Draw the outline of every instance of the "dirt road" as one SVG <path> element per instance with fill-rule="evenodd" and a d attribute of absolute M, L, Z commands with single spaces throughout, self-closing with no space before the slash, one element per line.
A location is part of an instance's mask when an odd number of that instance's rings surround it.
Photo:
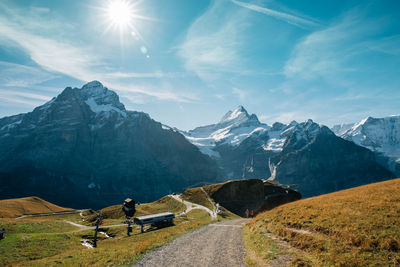
<path fill-rule="evenodd" d="M 146 254 L 140 261 L 132 266 L 211 266 L 215 267 L 226 266 L 245 266 L 244 262 L 245 252 L 242 236 L 242 226 L 246 221 L 244 218 L 211 224 L 201 228 L 178 238 L 169 243 Z"/>

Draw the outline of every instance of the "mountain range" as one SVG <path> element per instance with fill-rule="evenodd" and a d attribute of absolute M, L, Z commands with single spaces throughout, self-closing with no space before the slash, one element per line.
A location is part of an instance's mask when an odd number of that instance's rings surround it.
<path fill-rule="evenodd" d="M 359 145 L 367 148 L 375 153 L 378 161 L 384 166 L 396 174 L 396 176 L 400 176 L 400 116 L 390 116 L 383 118 L 375 118 L 369 117 L 357 123 L 349 124 L 335 125 L 332 129 L 336 134 L 344 139 L 351 141 Z"/>
<path fill-rule="evenodd" d="M 260 122 L 255 114 L 250 114 L 240 105 L 235 110 L 227 112 L 218 123 L 206 126 L 199 127 L 183 133 L 189 141 L 199 147 L 200 151 L 213 157 L 225 171 L 230 179 L 245 178 L 260 178 L 278 182 L 296 188 L 306 197 L 327 193 L 372 182 L 394 177 L 393 173 L 379 163 L 374 153 L 354 142 L 336 136 L 334 132 L 327 127 L 316 123 L 311 120 L 300 123 L 293 121 L 288 124 L 276 122 L 271 126 Z"/>
<path fill-rule="evenodd" d="M 30 112 L 0 119 L 0 199 L 36 195 L 58 204 L 70 207 L 86 207 L 99 208 L 112 204 L 119 203 L 129 196 L 140 202 L 152 201 L 174 191 L 179 191 L 198 183 L 221 181 L 224 176 L 214 161 L 202 153 L 178 132 L 168 129 L 145 113 L 126 110 L 116 93 L 106 88 L 99 81 L 93 81 L 80 88 L 67 87 L 55 98 Z"/>
<path fill-rule="evenodd" d="M 20 197 L 35 194 L 59 205 L 74 207 L 90 207 L 97 208 L 121 202 L 126 196 L 134 197 L 138 202 L 152 201 L 172 192 L 181 191 L 188 187 L 234 179 L 259 178 L 291 186 L 307 197 L 391 178 L 398 174 L 399 136 L 400 119 L 393 117 L 381 119 L 369 118 L 362 123 L 336 126 L 331 129 L 310 120 L 299 123 L 295 121 L 287 124 L 277 122 L 271 125 L 261 123 L 255 114 L 250 114 L 241 106 L 227 113 L 215 124 L 199 127 L 189 131 L 181 131 L 155 121 L 146 113 L 126 110 L 116 93 L 106 88 L 99 81 L 93 81 L 80 88 L 67 87 L 56 97 L 31 112 L 0 119 L 0 198 Z"/>

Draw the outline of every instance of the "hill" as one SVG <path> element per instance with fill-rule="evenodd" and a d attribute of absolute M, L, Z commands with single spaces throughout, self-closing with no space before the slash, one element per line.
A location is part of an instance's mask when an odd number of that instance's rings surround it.
<path fill-rule="evenodd" d="M 69 214 L 64 213 L 55 215 L 17 218 L 0 218 L 0 228 L 6 228 L 5 238 L 0 241 L 0 266 L 53 266 L 57 265 L 68 266 L 127 266 L 138 260 L 144 253 L 162 245 L 183 234 L 208 224 L 212 221 L 209 213 L 199 208 L 188 209 L 183 203 L 170 196 L 166 196 L 156 201 L 137 205 L 137 212 L 134 216 L 169 211 L 175 213 L 174 225 L 169 227 L 159 229 L 146 227 L 146 231 L 142 234 L 139 226 L 134 225 L 132 235 L 128 237 L 126 233 L 125 217 L 119 205 L 108 207 L 98 211 L 102 218 L 99 230 L 97 248 L 93 249 L 86 247 L 92 243 L 94 229 L 93 225 L 96 217 L 95 212 L 91 210 Z M 217 217 L 218 221 L 232 219 L 238 216 L 228 213 Z M 40 200 L 54 210 L 56 206 L 42 200 Z M 2 212 L 4 206 L 0 206 Z M 45 211 L 38 209 L 34 211 Z M 12 199 L 12 203 L 17 202 Z"/>
<path fill-rule="evenodd" d="M 195 188 L 188 188 L 182 195 L 182 199 L 205 206 L 212 210 L 217 203 L 224 208 L 233 213 L 242 217 L 246 216 L 246 210 L 257 212 L 273 208 L 279 205 L 289 202 L 300 199 L 301 195 L 298 191 L 276 184 L 258 179 L 249 179 L 245 180 L 236 180 Z"/>
<path fill-rule="evenodd" d="M 316 266 L 398 266 L 400 262 L 400 223 L 398 219 L 400 214 L 400 179 L 371 184 L 320 196 L 289 203 L 260 214 L 247 225 L 244 233 L 246 246 L 259 259 L 275 260 L 284 257 L 291 259 L 293 265 L 300 264 Z M 254 259 L 248 259 L 249 265 L 254 264 Z"/>
<path fill-rule="evenodd" d="M 11 218 L 20 216 L 25 215 L 47 213 L 68 211 L 73 211 L 72 209 L 66 208 L 61 207 L 46 201 L 38 197 L 32 196 L 33 197 L 18 198 L 12 199 L 0 200 L 0 218 Z"/>

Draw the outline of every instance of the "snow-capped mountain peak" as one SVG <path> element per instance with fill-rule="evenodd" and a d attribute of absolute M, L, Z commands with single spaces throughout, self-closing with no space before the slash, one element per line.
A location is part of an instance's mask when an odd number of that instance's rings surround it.
<path fill-rule="evenodd" d="M 368 117 L 353 125 L 352 127 L 345 131 L 337 131 L 336 134 L 345 139 L 352 141 L 357 144 L 365 147 L 373 151 L 381 153 L 388 157 L 393 158 L 400 163 L 400 115 L 381 118 Z"/>
<path fill-rule="evenodd" d="M 239 106 L 233 111 L 229 111 L 223 116 L 219 122 L 220 124 L 234 120 L 240 120 L 247 119 L 250 117 L 248 113 L 244 107 L 243 106 Z"/>
<path fill-rule="evenodd" d="M 98 113 L 103 111 L 106 112 L 111 111 L 115 111 L 120 113 L 125 116 L 126 114 L 124 105 L 119 101 L 119 97 L 115 92 L 110 90 L 102 85 L 99 81 L 93 81 L 84 85 L 79 91 L 80 94 L 83 98 L 85 102 L 90 108 L 93 112 Z"/>
<path fill-rule="evenodd" d="M 204 153 L 215 157 L 219 157 L 219 153 L 212 149 L 218 144 L 225 144 L 235 146 L 239 145 L 244 140 L 250 136 L 254 135 L 258 135 L 270 128 L 268 125 L 260 123 L 256 115 L 255 114 L 249 115 L 245 108 L 242 106 L 238 106 L 235 110 L 227 112 L 218 123 L 196 128 L 187 132 L 182 132 L 188 140 L 197 146 Z"/>

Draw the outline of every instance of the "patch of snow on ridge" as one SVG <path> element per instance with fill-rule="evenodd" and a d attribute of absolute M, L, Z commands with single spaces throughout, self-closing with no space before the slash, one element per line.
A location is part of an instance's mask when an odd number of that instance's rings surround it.
<path fill-rule="evenodd" d="M 167 130 L 171 130 L 171 127 L 170 127 L 166 125 L 162 124 L 162 129 Z"/>
<path fill-rule="evenodd" d="M 215 147 L 215 141 L 214 139 L 209 137 L 207 138 L 198 138 L 189 136 L 185 136 L 186 139 L 194 145 L 197 146 L 202 153 L 210 156 L 216 158 L 220 158 L 220 154 L 212 149 Z"/>
<path fill-rule="evenodd" d="M 336 135 L 340 136 L 350 129 L 356 124 L 353 123 L 350 123 L 346 124 L 334 125 L 331 129 Z"/>
<path fill-rule="evenodd" d="M 220 121 L 220 123 L 234 120 L 239 118 L 240 119 L 246 119 L 248 116 L 248 114 L 246 110 L 241 106 L 238 106 L 234 111 L 230 111 L 226 114 L 223 117 Z"/>
<path fill-rule="evenodd" d="M 94 98 L 90 98 L 85 101 L 85 102 L 90 108 L 94 113 L 97 113 L 114 111 L 120 114 L 124 117 L 126 117 L 126 112 L 115 107 L 111 104 L 97 104 Z"/>
<path fill-rule="evenodd" d="M 271 131 L 267 134 L 269 134 L 269 138 L 266 144 L 262 145 L 262 148 L 266 151 L 282 151 L 283 149 L 284 144 L 286 140 L 286 137 L 281 137 L 281 135 L 280 131 Z"/>
<path fill-rule="evenodd" d="M 11 129 L 15 127 L 23 121 L 21 120 L 17 121 L 16 121 L 6 125 L 1 128 L 0 130 L 6 130 L 4 129 L 8 130 Z"/>

